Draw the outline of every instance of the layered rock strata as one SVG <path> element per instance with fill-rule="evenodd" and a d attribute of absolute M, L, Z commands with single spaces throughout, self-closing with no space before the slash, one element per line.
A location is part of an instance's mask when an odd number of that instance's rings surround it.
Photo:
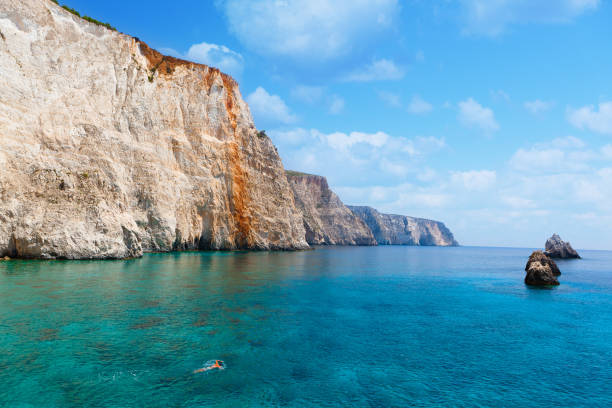
<path fill-rule="evenodd" d="M 161 55 L 136 39 L 85 21 L 47 0 L 0 0 L 0 256 L 44 258 L 121 258 L 138 256 L 147 251 L 250 248 L 263 249 L 307 248 L 302 218 L 294 204 L 293 195 L 276 149 L 266 136 L 258 133 L 235 80 L 214 68 Z"/>
<path fill-rule="evenodd" d="M 325 177 L 291 171 L 287 171 L 286 174 L 293 192 L 296 205 L 303 214 L 303 219 L 307 243 L 314 245 L 376 245 L 377 243 L 368 226 L 349 209 L 342 202 L 339 198 L 329 187 Z"/>
<path fill-rule="evenodd" d="M 546 241 L 545 248 L 545 254 L 552 258 L 557 258 L 566 259 L 571 258 L 580 258 L 579 254 L 572 247 L 569 242 L 566 242 L 561 239 L 559 235 L 554 234 Z"/>
<path fill-rule="evenodd" d="M 533 286 L 555 286 L 560 284 L 556 278 L 562 274 L 554 261 L 544 253 L 541 251 L 536 251 L 531 254 L 525 267 L 526 275 L 524 280 L 525 284 Z"/>
<path fill-rule="evenodd" d="M 452 233 L 442 222 L 400 215 L 384 214 L 379 212 L 372 207 L 362 206 L 349 206 L 350 210 L 367 224 L 379 245 L 406 245 L 429 246 L 457 246 L 458 244 Z"/>

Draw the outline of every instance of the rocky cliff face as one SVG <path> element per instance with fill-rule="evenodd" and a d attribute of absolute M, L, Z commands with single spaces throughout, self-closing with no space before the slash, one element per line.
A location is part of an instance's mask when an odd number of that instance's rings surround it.
<path fill-rule="evenodd" d="M 552 258 L 559 258 L 563 259 L 580 258 L 580 257 L 576 250 L 574 250 L 570 243 L 562 240 L 559 235 L 554 234 L 545 242 L 545 249 L 544 253 L 548 256 Z"/>
<path fill-rule="evenodd" d="M 458 245 L 453 236 L 452 232 L 441 222 L 430 220 L 399 215 L 384 214 L 379 212 L 373 208 L 362 206 L 349 206 L 353 213 L 363 220 L 370 228 L 379 245 L 406 245 L 429 246 L 454 246 Z"/>
<path fill-rule="evenodd" d="M 555 286 L 559 285 L 557 277 L 561 275 L 559 268 L 553 260 L 541 251 L 536 251 L 531 254 L 525 267 L 526 275 L 524 280 L 525 284 L 533 286 Z"/>
<path fill-rule="evenodd" d="M 376 241 L 367 225 L 359 218 L 354 215 L 342 202 L 339 198 L 329 187 L 325 177 L 288 171 L 287 177 L 294 194 L 296 206 L 302 211 L 307 243 L 315 245 L 377 245 Z"/>
<path fill-rule="evenodd" d="M 51 258 L 121 258 L 141 255 L 143 251 L 167 251 L 175 249 L 306 248 L 303 224 L 277 152 L 268 137 L 259 137 L 235 80 L 213 68 L 163 56 L 136 39 L 82 20 L 47 0 L 0 0 L 0 255 Z"/>

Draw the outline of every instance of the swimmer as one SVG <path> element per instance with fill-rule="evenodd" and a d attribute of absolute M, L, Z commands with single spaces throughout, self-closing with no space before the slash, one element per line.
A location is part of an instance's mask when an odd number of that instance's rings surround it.
<path fill-rule="evenodd" d="M 214 360 L 214 363 L 210 364 L 210 363 L 205 367 L 193 371 L 194 374 L 204 372 L 211 370 L 217 369 L 221 370 L 225 369 L 225 363 L 221 360 Z"/>

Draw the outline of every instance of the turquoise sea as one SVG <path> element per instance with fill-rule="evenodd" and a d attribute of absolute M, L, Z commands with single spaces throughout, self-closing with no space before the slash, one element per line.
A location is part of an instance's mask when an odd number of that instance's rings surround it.
<path fill-rule="evenodd" d="M 531 249 L 390 247 L 339 247 L 300 252 L 197 252 L 146 255 L 141 259 L 125 261 L 0 261 L 0 407 L 565 407 L 612 407 L 612 251 L 582 251 L 583 260 L 559 261 L 561 286 L 553 289 L 531 289 L 523 286 L 524 266 Z M 211 358 L 225 360 L 226 370 L 192 374 Z"/>

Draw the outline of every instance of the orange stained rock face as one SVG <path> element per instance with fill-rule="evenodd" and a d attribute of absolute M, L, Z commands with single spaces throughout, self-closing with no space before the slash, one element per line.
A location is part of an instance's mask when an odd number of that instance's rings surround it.
<path fill-rule="evenodd" d="M 252 245 L 251 222 L 249 207 L 250 200 L 249 200 L 247 184 L 247 175 L 242 166 L 242 160 L 237 141 L 232 141 L 229 146 L 229 162 L 231 171 L 232 183 L 231 200 L 234 207 L 232 212 L 237 230 L 236 238 L 239 243 L 243 245 Z"/>
<path fill-rule="evenodd" d="M 210 90 L 216 74 L 220 75 L 228 93 L 233 93 L 233 88 L 237 85 L 234 79 L 230 76 L 222 72 L 217 68 L 198 63 L 164 55 L 156 50 L 151 48 L 145 43 L 139 39 L 135 39 L 138 43 L 141 54 L 146 57 L 149 63 L 148 70 L 154 70 L 164 76 L 172 75 L 178 66 L 183 66 L 205 70 L 206 74 L 204 78 L 206 85 L 206 89 Z"/>
<path fill-rule="evenodd" d="M 250 200 L 248 188 L 248 176 L 243 167 L 243 159 L 240 149 L 240 136 L 237 131 L 238 126 L 236 109 L 238 108 L 234 95 L 237 84 L 232 77 L 221 72 L 216 68 L 164 55 L 151 48 L 144 42 L 138 40 L 141 53 L 147 58 L 149 65 L 149 70 L 157 72 L 160 76 L 171 76 L 179 65 L 203 70 L 203 79 L 206 91 L 209 93 L 217 75 L 221 77 L 225 91 L 225 105 L 232 132 L 228 150 L 228 163 L 232 181 L 231 200 L 233 205 L 232 212 L 236 230 L 233 238 L 237 244 L 250 247 L 253 243 L 250 209 Z"/>

